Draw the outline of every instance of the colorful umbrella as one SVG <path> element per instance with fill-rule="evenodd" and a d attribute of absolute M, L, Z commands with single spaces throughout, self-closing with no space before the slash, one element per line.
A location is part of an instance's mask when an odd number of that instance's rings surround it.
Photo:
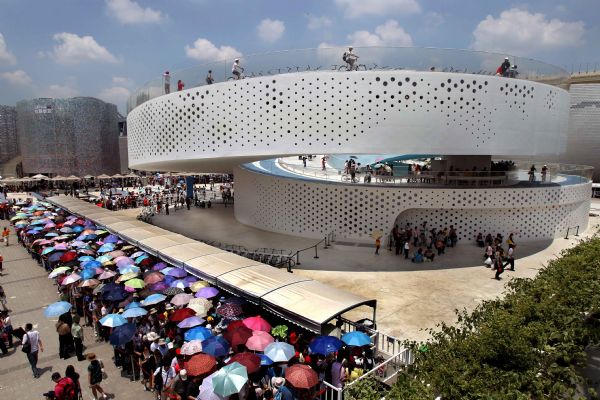
<path fill-rule="evenodd" d="M 163 262 L 160 262 L 156 264 L 152 267 L 153 272 L 154 271 L 159 271 L 165 268 L 167 268 L 167 264 Z"/>
<path fill-rule="evenodd" d="M 109 279 L 115 276 L 116 274 L 115 272 L 108 270 L 106 270 L 100 274 L 98 278 L 98 279 L 102 280 L 105 279 Z"/>
<path fill-rule="evenodd" d="M 243 320 L 244 325 L 245 325 L 250 329 L 254 331 L 259 331 L 270 332 L 271 328 L 271 326 L 265 319 L 260 316 L 253 316 L 255 317 L 250 317 Z"/>
<path fill-rule="evenodd" d="M 49 274 L 48 278 L 54 278 L 61 274 L 65 274 L 67 271 L 71 270 L 71 268 L 67 266 L 62 266 L 57 268 L 56 268 Z"/>
<path fill-rule="evenodd" d="M 102 263 L 109 261 L 111 261 L 113 257 L 108 254 L 104 254 L 106 255 L 101 256 L 96 259 L 97 262 Z"/>
<path fill-rule="evenodd" d="M 268 366 L 273 364 L 273 361 L 267 356 L 263 354 L 256 354 L 260 357 L 261 361 L 261 366 Z"/>
<path fill-rule="evenodd" d="M 50 253 L 54 251 L 55 250 L 54 247 L 48 247 L 44 249 L 43 249 L 41 253 L 43 255 L 49 254 Z"/>
<path fill-rule="evenodd" d="M 214 393 L 214 387 L 213 389 L 212 379 L 216 373 L 216 372 L 203 379 L 202 384 L 199 389 L 200 389 L 199 394 L 196 400 L 223 400 L 223 398 Z"/>
<path fill-rule="evenodd" d="M 221 336 L 212 336 L 202 341 L 202 347 L 204 353 L 209 354 L 216 357 L 221 357 L 225 356 L 229 354 L 230 346 L 228 342 Z"/>
<path fill-rule="evenodd" d="M 77 257 L 77 253 L 74 251 L 68 251 L 61 256 L 60 261 L 66 263 L 76 259 Z M 55 246 L 55 250 L 57 247 L 58 246 Z M 65 248 L 66 250 L 66 245 Z"/>
<path fill-rule="evenodd" d="M 136 331 L 136 325 L 132 323 L 125 323 L 114 328 L 109 338 L 110 343 L 114 346 L 121 346 L 132 341 Z"/>
<path fill-rule="evenodd" d="M 82 263 L 81 266 L 83 268 L 97 268 L 102 267 L 102 263 L 96 260 L 90 260 Z"/>
<path fill-rule="evenodd" d="M 212 334 L 210 330 L 206 328 L 199 326 L 197 326 L 187 331 L 184 335 L 184 340 L 186 341 L 197 340 L 204 340 L 212 336 Z"/>
<path fill-rule="evenodd" d="M 175 295 L 184 293 L 184 290 L 179 288 L 170 287 L 166 289 L 165 289 L 162 293 L 168 296 L 175 296 Z"/>
<path fill-rule="evenodd" d="M 150 289 L 158 292 L 161 292 L 169 288 L 169 285 L 165 282 L 158 282 L 154 284 L 152 284 L 150 285 Z"/>
<path fill-rule="evenodd" d="M 216 310 L 218 314 L 224 317 L 230 318 L 240 316 L 243 312 L 242 308 L 240 305 L 232 303 L 228 303 L 220 306 Z"/>
<path fill-rule="evenodd" d="M 80 272 L 81 279 L 86 280 L 88 280 L 92 278 L 96 275 L 96 273 L 95 269 L 84 269 L 84 270 Z"/>
<path fill-rule="evenodd" d="M 193 355 L 189 361 L 185 362 L 184 366 L 187 372 L 191 376 L 197 376 L 206 374 L 212 371 L 216 366 L 216 362 L 215 358 L 209 355 L 205 354 L 197 354 Z"/>
<path fill-rule="evenodd" d="M 119 268 L 119 272 L 123 274 L 134 273 L 137 275 L 138 274 L 141 272 L 140 268 L 133 265 L 127 265 Z"/>
<path fill-rule="evenodd" d="M 238 353 L 232 356 L 227 363 L 227 365 L 237 362 L 246 367 L 247 372 L 251 374 L 258 371 L 260 368 L 260 364 L 261 360 L 259 356 L 253 353 L 245 352 L 241 352 L 243 353 Z"/>
<path fill-rule="evenodd" d="M 336 337 L 332 336 L 317 336 L 310 342 L 309 347 L 310 351 L 317 354 L 326 355 L 337 352 L 343 345 L 343 342 Z"/>
<path fill-rule="evenodd" d="M 130 308 L 125 310 L 121 315 L 125 318 L 135 318 L 146 315 L 148 312 L 143 308 L 137 307 L 133 307 L 135 308 Z"/>
<path fill-rule="evenodd" d="M 118 257 L 114 259 L 114 261 L 118 267 L 123 267 L 129 265 L 134 265 L 134 261 L 131 258 L 127 257 Z"/>
<path fill-rule="evenodd" d="M 190 289 L 194 292 L 198 292 L 201 289 L 209 286 L 209 283 L 205 281 L 196 281 L 190 285 Z"/>
<path fill-rule="evenodd" d="M 183 289 L 189 287 L 189 283 L 182 279 L 180 279 L 173 281 L 170 285 L 170 287 L 173 287 Z"/>
<path fill-rule="evenodd" d="M 298 389 L 310 389 L 316 386 L 319 382 L 318 375 L 310 366 L 303 364 L 296 364 L 292 366 L 287 368 L 285 373 L 285 377 L 286 381 L 294 387 Z"/>
<path fill-rule="evenodd" d="M 100 281 L 96 279 L 87 279 L 83 281 L 77 286 L 82 287 L 96 287 L 99 283 L 100 285 Z"/>
<path fill-rule="evenodd" d="M 219 292 L 219 290 L 213 287 L 203 287 L 198 289 L 195 295 L 195 297 L 211 298 L 216 296 Z"/>
<path fill-rule="evenodd" d="M 60 284 L 65 285 L 71 284 L 75 282 L 76 282 L 81 279 L 81 276 L 75 273 L 73 273 L 69 275 L 62 281 L 62 283 Z"/>
<path fill-rule="evenodd" d="M 225 332 L 224 331 L 223 335 L 228 342 L 234 347 L 240 345 L 245 344 L 252 335 L 252 331 L 248 328 L 244 326 L 240 326 L 236 328 Z"/>
<path fill-rule="evenodd" d="M 173 268 L 167 272 L 168 275 L 173 276 L 177 278 L 184 278 L 187 274 L 188 273 L 184 270 L 180 268 Z"/>
<path fill-rule="evenodd" d="M 108 314 L 99 321 L 101 325 L 109 327 L 117 327 L 123 325 L 127 323 L 127 320 L 122 316 L 118 314 Z"/>
<path fill-rule="evenodd" d="M 48 306 L 44 311 L 44 315 L 48 318 L 57 317 L 67 312 L 71 309 L 72 305 L 68 302 L 64 301 L 60 301 L 49 305 Z"/>
<path fill-rule="evenodd" d="M 182 308 L 177 310 L 171 315 L 170 320 L 173 322 L 180 322 L 186 319 L 187 318 L 192 317 L 196 314 L 194 310 L 189 308 Z"/>
<path fill-rule="evenodd" d="M 293 346 L 287 343 L 283 342 L 275 342 L 268 345 L 264 350 L 264 354 L 268 356 L 274 362 L 286 362 L 290 360 L 295 354 L 295 350 Z"/>
<path fill-rule="evenodd" d="M 118 277 L 116 281 L 119 282 L 124 282 L 137 277 L 138 275 L 139 274 L 132 272 L 128 272 L 130 273 L 126 273 Z"/>
<path fill-rule="evenodd" d="M 163 281 L 164 277 L 163 273 L 157 272 L 149 272 L 144 278 L 144 282 L 147 284 L 152 284 Z"/>
<path fill-rule="evenodd" d="M 206 322 L 205 320 L 199 317 L 195 316 L 192 316 L 185 319 L 176 325 L 181 329 L 190 328 L 201 325 L 202 323 Z"/>
<path fill-rule="evenodd" d="M 91 261 L 96 260 L 91 256 L 89 256 L 85 255 L 87 256 L 82 256 L 78 258 L 78 261 L 82 262 L 82 263 L 87 261 Z"/>
<path fill-rule="evenodd" d="M 259 351 L 264 351 L 269 344 L 274 342 L 274 338 L 268 333 L 263 331 L 254 331 L 252 336 L 248 339 L 246 343 L 246 347 L 250 350 Z"/>
<path fill-rule="evenodd" d="M 144 306 L 146 306 L 160 303 L 166 299 L 166 296 L 165 296 L 161 294 L 153 294 L 149 296 L 145 299 L 145 300 L 141 302 Z"/>
<path fill-rule="evenodd" d="M 97 253 L 107 253 L 111 251 L 115 248 L 114 244 L 110 243 L 109 243 L 102 245 L 97 251 Z M 90 234 L 89 236 L 91 236 Z"/>
<path fill-rule="evenodd" d="M 125 257 L 126 256 L 124 251 L 120 250 L 115 250 L 110 252 L 106 255 L 109 255 L 114 258 L 123 257 Z"/>
<path fill-rule="evenodd" d="M 134 301 L 126 305 L 125 310 L 127 310 L 133 308 L 139 308 L 144 306 L 139 302 Z"/>
<path fill-rule="evenodd" d="M 213 389 L 214 387 L 214 393 L 222 397 L 226 397 L 239 392 L 248 380 L 247 370 L 244 366 L 236 362 L 225 366 L 215 373 L 212 379 Z"/>
<path fill-rule="evenodd" d="M 202 345 L 200 340 L 191 340 L 193 341 L 186 342 L 182 345 L 181 350 L 181 354 L 190 356 L 199 353 L 203 351 Z"/>
<path fill-rule="evenodd" d="M 194 298 L 188 303 L 187 307 L 190 308 L 195 311 L 197 316 L 206 316 L 208 312 L 212 307 L 212 305 L 207 299 L 201 298 Z"/>
<path fill-rule="evenodd" d="M 146 253 L 142 251 L 138 251 L 134 253 L 131 256 L 132 258 L 136 258 L 146 254 Z"/>
<path fill-rule="evenodd" d="M 113 234 L 111 234 L 104 238 L 103 241 L 105 243 L 116 243 L 120 240 L 119 237 Z"/>
<path fill-rule="evenodd" d="M 135 279 L 130 279 L 125 282 L 125 286 L 130 287 L 136 289 L 140 289 L 145 287 L 145 284 L 143 280 L 138 278 L 133 278 Z"/>
<path fill-rule="evenodd" d="M 365 346 L 371 344 L 371 340 L 369 336 L 362 332 L 358 331 L 354 331 L 344 334 L 340 339 L 345 343 L 350 346 Z"/>

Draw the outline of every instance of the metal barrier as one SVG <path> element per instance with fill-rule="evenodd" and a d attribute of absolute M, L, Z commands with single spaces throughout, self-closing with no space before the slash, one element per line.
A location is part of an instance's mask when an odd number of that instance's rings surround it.
<path fill-rule="evenodd" d="M 409 348 L 404 348 L 392 356 L 381 363 L 376 365 L 373 369 L 360 376 L 356 379 L 346 385 L 344 389 L 345 390 L 349 388 L 366 377 L 371 376 L 384 383 L 390 383 L 391 380 L 408 365 L 412 364 L 414 361 L 414 356 Z"/>
<path fill-rule="evenodd" d="M 322 243 L 324 243 L 323 249 L 327 249 L 331 246 L 332 242 L 335 242 L 335 236 L 333 231 L 329 233 L 322 239 L 314 245 L 308 247 L 297 251 L 291 256 L 292 259 L 295 258 L 295 265 L 301 265 L 300 258 L 300 253 L 309 250 L 314 249 L 314 257 L 312 258 L 319 259 L 318 252 L 318 246 Z M 292 268 L 290 263 L 288 266 L 288 272 L 293 273 Z"/>
<path fill-rule="evenodd" d="M 576 229 L 576 232 L 574 236 L 578 237 L 579 235 L 579 225 L 571 227 L 567 227 L 567 232 L 565 238 L 566 239 L 570 238 L 569 237 L 569 233 L 572 228 Z"/>

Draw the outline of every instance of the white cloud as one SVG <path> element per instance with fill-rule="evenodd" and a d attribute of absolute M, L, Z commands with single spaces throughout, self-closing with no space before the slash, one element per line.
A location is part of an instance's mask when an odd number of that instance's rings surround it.
<path fill-rule="evenodd" d="M 124 77 L 113 77 L 112 79 L 112 83 L 118 86 L 129 86 L 133 85 L 133 81 L 131 79 Z"/>
<path fill-rule="evenodd" d="M 29 86 L 32 84 L 32 80 L 30 76 L 26 72 L 22 70 L 14 70 L 16 71 L 0 73 L 0 77 L 4 79 L 11 84 L 21 86 Z"/>
<path fill-rule="evenodd" d="M 138 24 L 144 24 L 159 23 L 165 20 L 166 16 L 162 12 L 154 10 L 150 7 L 145 8 L 133 0 L 105 0 L 110 14 L 117 18 L 122 24 L 127 24 L 131 25 Z"/>
<path fill-rule="evenodd" d="M 389 20 L 383 24 L 376 27 L 374 33 L 367 31 L 357 31 L 351 34 L 347 37 L 351 44 L 358 47 L 363 46 L 412 46 L 413 42 L 411 36 L 394 20 Z"/>
<path fill-rule="evenodd" d="M 335 3 L 344 10 L 345 16 L 348 18 L 356 18 L 368 15 L 384 16 L 394 14 L 409 14 L 421 12 L 420 6 L 416 0 L 335 0 Z"/>
<path fill-rule="evenodd" d="M 272 43 L 280 39 L 283 34 L 285 30 L 285 26 L 283 22 L 279 20 L 272 20 L 267 18 L 262 20 L 259 24 L 257 28 L 258 34 L 261 39 L 267 42 Z"/>
<path fill-rule="evenodd" d="M 5 62 L 10 65 L 12 65 L 16 64 L 16 57 L 9 51 L 3 35 L 4 34 L 0 33 L 0 63 Z"/>
<path fill-rule="evenodd" d="M 77 89 L 67 85 L 51 85 L 45 89 L 41 91 L 40 97 L 59 98 L 67 98 L 76 96 L 78 93 Z"/>
<path fill-rule="evenodd" d="M 127 88 L 119 86 L 114 86 L 102 90 L 97 97 L 105 101 L 117 105 L 118 109 L 125 110 L 125 104 L 127 100 L 131 94 L 131 91 Z"/>
<path fill-rule="evenodd" d="M 308 15 L 307 18 L 308 18 L 308 22 L 307 27 L 311 30 L 315 30 L 322 29 L 330 27 L 333 23 L 333 21 L 329 18 L 325 16 L 320 16 Z"/>
<path fill-rule="evenodd" d="M 581 45 L 585 31 L 584 23 L 580 21 L 576 22 L 567 22 L 557 19 L 547 19 L 546 15 L 539 13 L 532 13 L 523 9 L 513 8 L 502 12 L 498 18 L 489 15 L 479 23 L 473 33 L 474 41 L 471 47 L 478 50 L 497 51 L 506 52 L 517 55 L 526 55 L 538 50 L 544 50 Z"/>
<path fill-rule="evenodd" d="M 243 54 L 231 46 L 224 46 L 218 47 L 208 40 L 203 38 L 198 38 L 193 44 L 193 46 L 185 46 L 186 55 L 190 58 L 198 60 L 209 61 L 213 61 L 236 58 Z"/>
<path fill-rule="evenodd" d="M 424 21 L 426 25 L 425 28 L 431 30 L 438 28 L 439 26 L 443 24 L 445 19 L 443 15 L 439 13 L 435 12 L 429 12 L 425 14 L 425 16 Z"/>
<path fill-rule="evenodd" d="M 62 32 L 54 35 L 53 39 L 60 43 L 56 45 L 55 44 L 52 55 L 57 62 L 63 64 L 77 64 L 83 61 L 94 61 L 112 63 L 117 63 L 120 61 L 104 47 L 98 44 L 92 36 L 81 36 L 71 33 Z"/>

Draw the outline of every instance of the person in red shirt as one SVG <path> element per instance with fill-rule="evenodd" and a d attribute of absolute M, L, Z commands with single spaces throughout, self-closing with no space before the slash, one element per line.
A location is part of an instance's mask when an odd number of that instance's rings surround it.
<path fill-rule="evenodd" d="M 177 87 L 178 89 L 176 90 L 181 91 L 184 89 L 184 82 L 183 84 L 182 80 L 178 80 Z"/>

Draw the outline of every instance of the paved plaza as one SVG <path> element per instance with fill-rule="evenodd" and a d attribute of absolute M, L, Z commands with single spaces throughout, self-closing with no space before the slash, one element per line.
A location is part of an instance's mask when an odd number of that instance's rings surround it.
<path fill-rule="evenodd" d="M 326 250 L 319 246 L 317 260 L 312 249 L 301 253 L 301 265 L 294 268 L 294 272 L 378 301 L 377 318 L 379 330 L 402 339 L 425 339 L 429 334 L 425 331 L 442 321 L 455 322 L 455 309 L 471 309 L 480 301 L 493 298 L 501 294 L 506 283 L 511 277 L 533 277 L 541 267 L 551 259 L 556 258 L 563 249 L 573 246 L 581 239 L 590 236 L 598 230 L 600 217 L 590 217 L 589 228 L 578 237 L 560 238 L 553 241 L 520 243 L 517 235 L 516 271 L 505 271 L 500 282 L 493 279 L 494 273 L 482 265 L 483 249 L 476 247 L 474 243 L 461 243 L 455 248 L 448 248 L 445 254 L 430 263 L 414 264 L 384 247 L 377 256 L 372 243 L 352 243 L 339 240 Z M 167 216 L 163 214 L 153 218 L 152 223 L 163 228 L 177 232 L 198 240 L 206 240 L 244 246 L 249 249 L 270 248 L 290 250 L 294 251 L 313 246 L 319 240 L 302 238 L 264 231 L 236 222 L 232 207 L 224 208 L 221 204 L 209 209 L 178 210 Z M 591 213 L 600 214 L 600 201 L 593 200 Z M 365 314 L 360 314 L 361 309 L 353 313 L 351 318 L 370 317 L 365 307 Z"/>
<path fill-rule="evenodd" d="M 78 362 L 75 356 L 65 360 L 60 359 L 58 353 L 58 336 L 55 330 L 56 318 L 49 319 L 43 316 L 44 307 L 58 300 L 57 290 L 46 271 L 35 262 L 21 245 L 15 244 L 16 240 L 12 230 L 12 245 L 6 247 L 1 242 L 0 253 L 4 258 L 4 273 L 0 278 L 0 283 L 6 292 L 13 325 L 16 329 L 31 321 L 40 333 L 45 352 L 39 354 L 38 366 L 43 371 L 40 379 L 34 379 L 25 354 L 21 352 L 20 346 L 9 350 L 8 354 L 0 357 L 0 399 L 41 399 L 43 393 L 54 388 L 51 376 L 53 372 L 59 372 L 63 375 L 67 365 L 72 364 L 80 375 L 85 400 L 92 399 L 91 392 L 87 386 L 87 361 Z M 153 399 L 152 394 L 144 391 L 139 381 L 133 383 L 126 377 L 120 377 L 121 371 L 115 367 L 112 361 L 112 346 L 102 342 L 96 342 L 92 330 L 85 327 L 85 340 L 86 352 L 92 351 L 104 362 L 109 379 L 101 385 L 111 397 L 121 400 L 146 399 Z M 0 229 L 8 225 L 7 221 L 0 219 Z"/>

